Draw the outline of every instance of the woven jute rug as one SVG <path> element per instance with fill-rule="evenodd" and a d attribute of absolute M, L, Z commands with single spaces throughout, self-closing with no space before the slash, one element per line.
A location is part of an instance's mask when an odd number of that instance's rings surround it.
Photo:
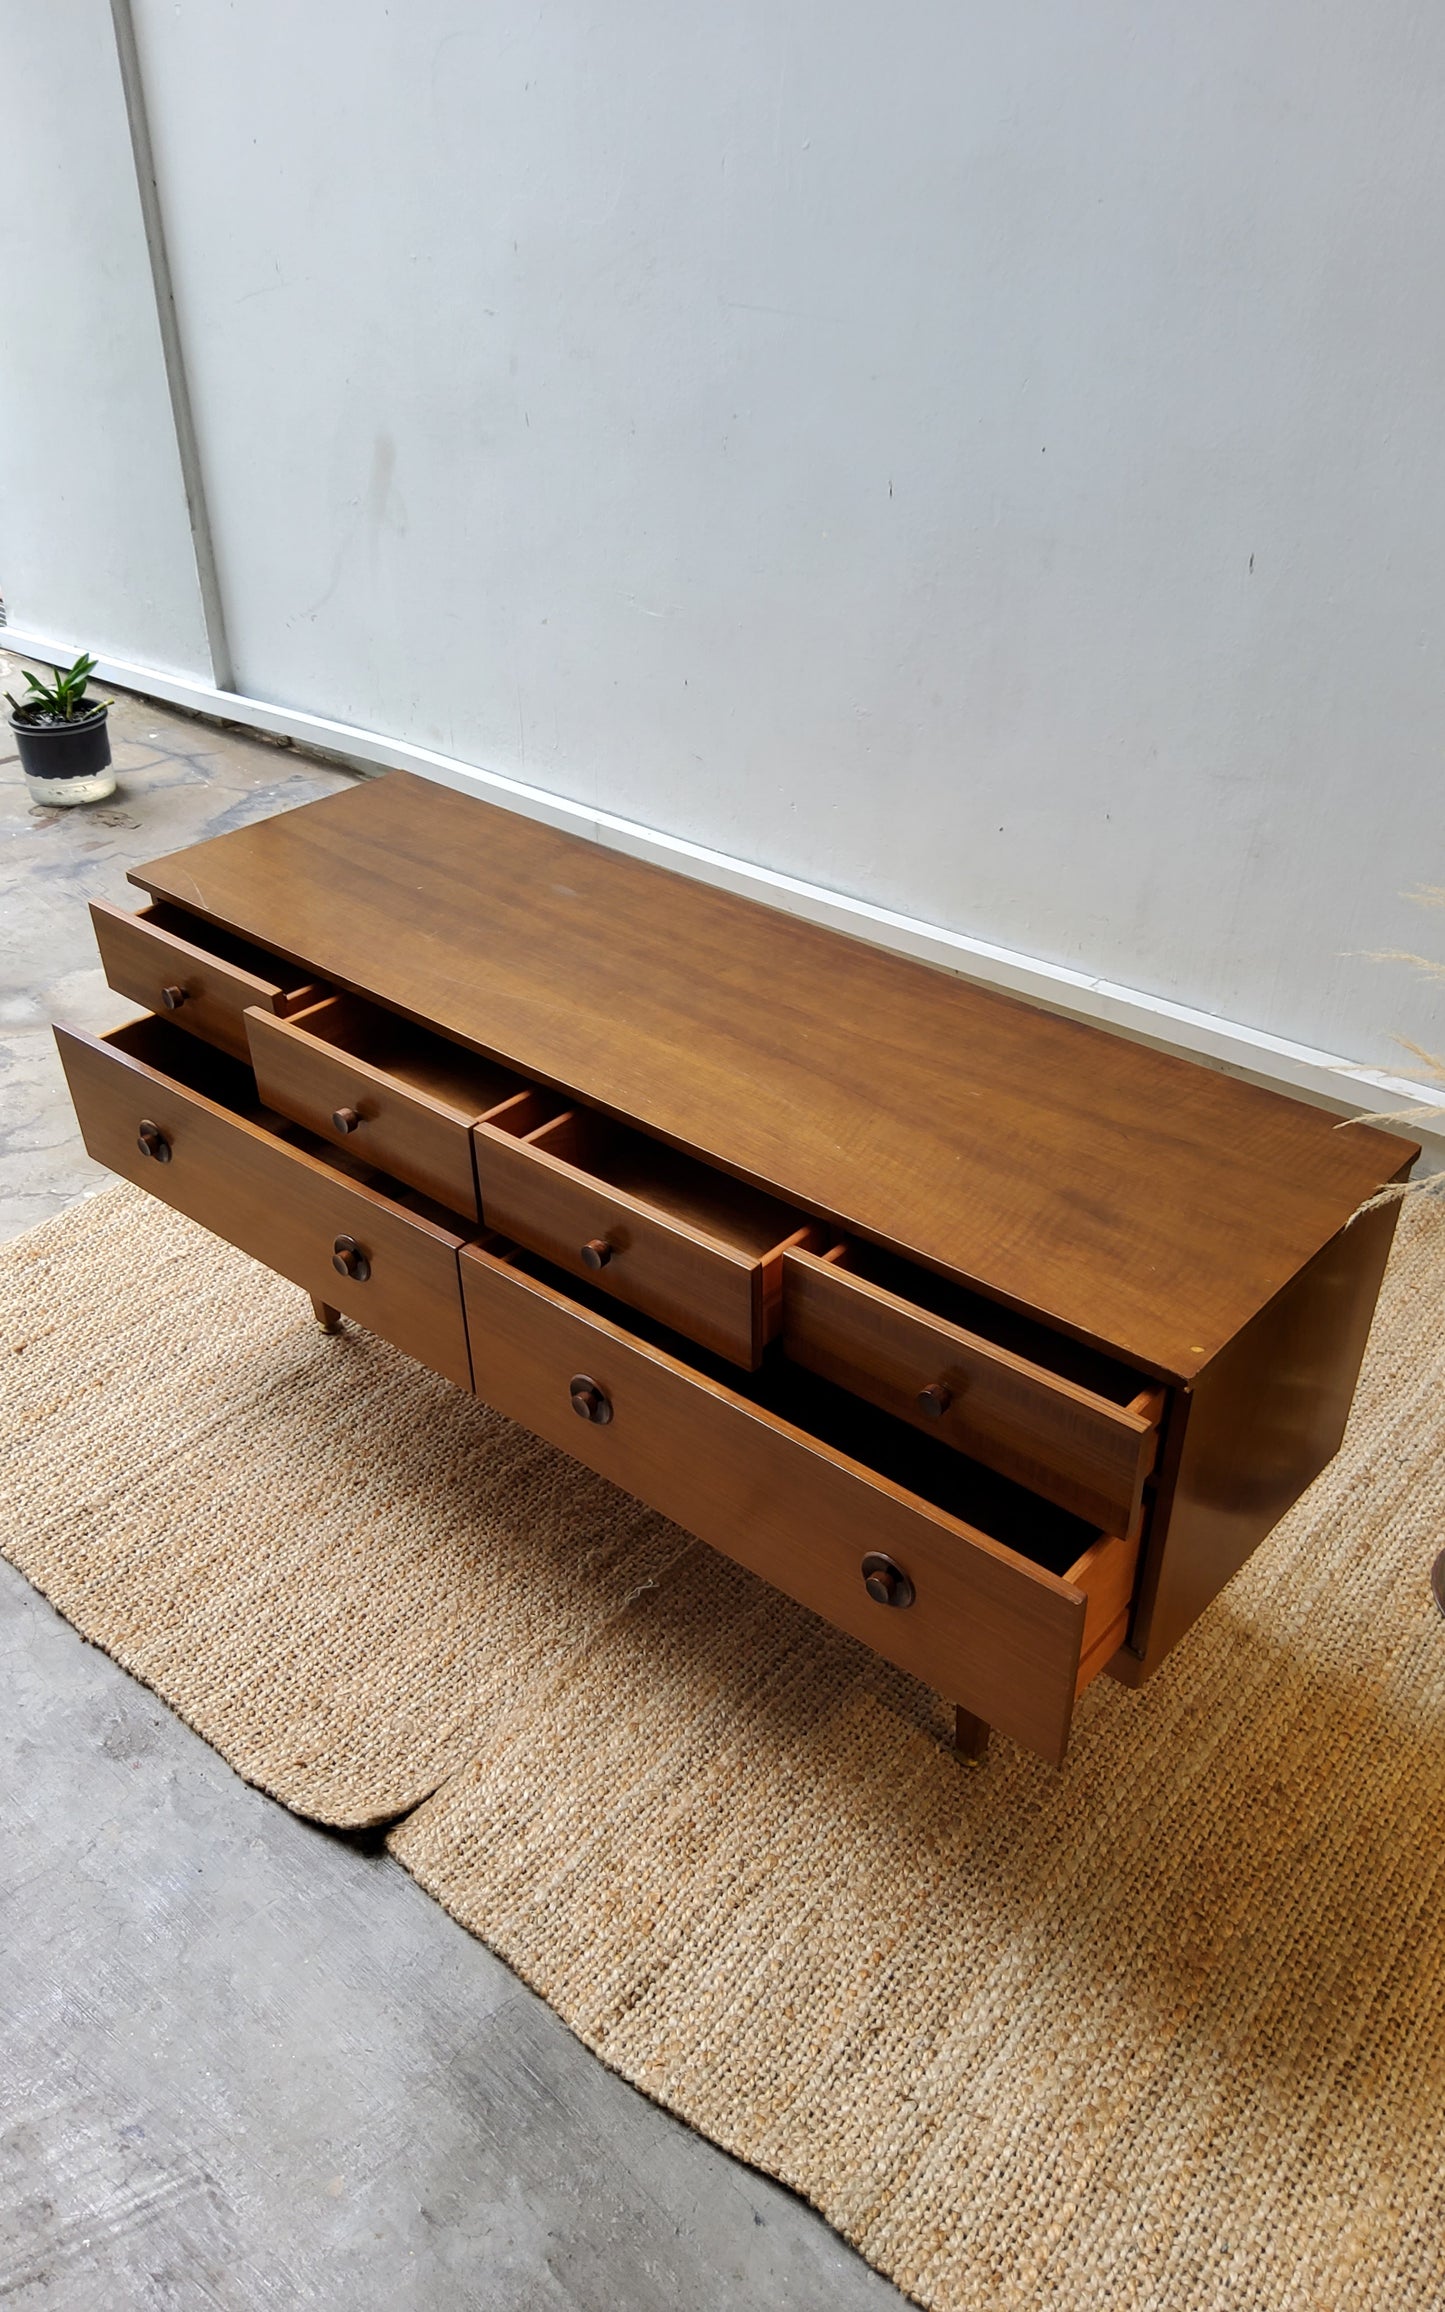
<path fill-rule="evenodd" d="M 114 1189 L 0 1253 L 8 1413 L 0 1456 L 4 1549 L 83 1631 L 151 1684 L 247 1776 L 298 1809 L 341 1824 L 392 1818 L 392 1851 L 451 1912 L 510 1961 L 608 2063 L 711 2137 L 802 2191 L 877 2266 L 928 2307 L 1320 2312 L 1445 2305 L 1445 1633 L 1427 1578 L 1445 1534 L 1445 1205 L 1406 1211 L 1344 1451 L 1142 1694 L 1092 1687 L 1062 1773 L 998 1741 L 982 1770 L 947 1755 L 936 1699 L 630 1501 L 364 1335 L 320 1336 L 302 1296 L 128 1189 Z"/>
<path fill-rule="evenodd" d="M 248 1779 L 303 1814 L 343 1828 L 392 1821 L 481 1749 L 534 1666 L 561 1671 L 591 1631 L 691 1542 L 662 1520 L 434 1375 L 355 1328 L 324 1336 L 306 1295 L 130 1186 L 118 1185 L 0 1249 L 0 1375 L 7 1399 L 0 1455 L 0 1547 L 80 1630 L 158 1692 Z"/>

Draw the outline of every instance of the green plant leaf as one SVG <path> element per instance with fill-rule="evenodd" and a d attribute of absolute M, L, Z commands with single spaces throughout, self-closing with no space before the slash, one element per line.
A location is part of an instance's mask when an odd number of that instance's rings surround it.
<path fill-rule="evenodd" d="M 46 710 L 53 716 L 68 720 L 96 705 L 112 703 L 86 700 L 86 692 L 89 678 L 97 663 L 93 656 L 83 652 L 69 668 L 53 670 L 53 679 L 48 684 L 29 670 L 25 670 L 25 680 L 31 694 L 25 705 L 32 711 Z M 10 703 L 19 710 L 12 698 Z"/>

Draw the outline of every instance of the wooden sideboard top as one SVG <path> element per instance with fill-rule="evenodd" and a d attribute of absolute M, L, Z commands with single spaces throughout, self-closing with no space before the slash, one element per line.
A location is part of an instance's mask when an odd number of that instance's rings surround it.
<path fill-rule="evenodd" d="M 1342 1226 L 1359 1202 L 1410 1164 L 1414 1144 L 1159 1052 L 546 826 L 400 771 L 178 852 L 130 878 L 155 894 L 659 1135 L 1164 1376 L 1188 1380 Z"/>

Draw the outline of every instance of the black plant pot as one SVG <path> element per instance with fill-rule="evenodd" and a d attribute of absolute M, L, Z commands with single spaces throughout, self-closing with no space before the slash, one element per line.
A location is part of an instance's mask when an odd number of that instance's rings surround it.
<path fill-rule="evenodd" d="M 84 710 L 69 720 L 35 721 L 24 708 L 10 715 L 27 784 L 33 799 L 48 804 L 73 805 L 101 800 L 115 792 L 108 728 L 108 705 L 103 703 Z"/>

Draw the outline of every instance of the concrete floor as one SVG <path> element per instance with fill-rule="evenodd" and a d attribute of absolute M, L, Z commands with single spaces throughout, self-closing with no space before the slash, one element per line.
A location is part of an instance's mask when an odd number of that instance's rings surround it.
<path fill-rule="evenodd" d="M 665 2116 L 598 2064 L 496 1958 L 451 1922 L 383 1852 L 314 1829 L 247 1788 L 152 1696 L 83 1642 L 12 1569 L 0 1563 L 0 2301 L 22 2312 L 189 2312 L 192 2306 L 275 2312 L 312 2304 L 358 2312 L 562 2312 L 753 2312 L 880 2312 L 904 2302 L 800 2203 Z M 48 1035 L 51 1016 L 98 1028 L 126 1015 L 96 966 L 84 900 L 127 897 L 126 866 L 345 784 L 345 773 L 125 698 L 112 713 L 121 790 L 115 803 L 71 813 L 31 809 L 14 759 L 0 760 L 4 948 L 0 995 L 0 1235 L 63 1208 L 104 1179 L 81 1150 Z"/>

